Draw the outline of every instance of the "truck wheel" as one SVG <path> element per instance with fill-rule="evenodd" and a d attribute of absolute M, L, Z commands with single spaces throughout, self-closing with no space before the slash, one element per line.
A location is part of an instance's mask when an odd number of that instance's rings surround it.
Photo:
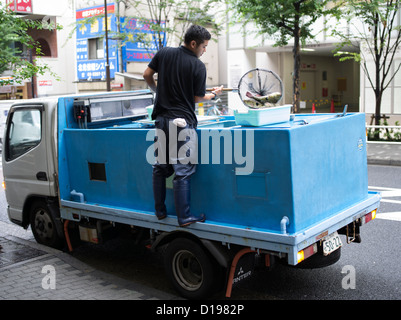
<path fill-rule="evenodd" d="M 218 268 L 216 263 L 198 243 L 185 238 L 178 238 L 171 242 L 166 249 L 164 257 L 165 267 L 168 276 L 176 290 L 184 297 L 190 299 L 201 299 L 213 293 L 217 279 L 215 279 L 218 273 Z"/>
<path fill-rule="evenodd" d="M 54 221 L 54 220 L 47 205 L 44 201 L 37 201 L 31 206 L 30 217 L 30 222 L 32 231 L 36 241 L 41 244 L 51 247 L 56 248 L 61 248 L 63 243 L 61 238 L 58 235 Z"/>

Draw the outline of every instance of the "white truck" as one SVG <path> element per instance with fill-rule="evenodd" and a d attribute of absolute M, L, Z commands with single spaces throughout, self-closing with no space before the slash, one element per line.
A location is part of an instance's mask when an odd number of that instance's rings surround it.
<path fill-rule="evenodd" d="M 320 267 L 334 263 L 340 258 L 341 248 L 346 242 L 360 242 L 361 226 L 374 219 L 381 198 L 380 193 L 368 192 L 365 119 L 363 114 L 297 114 L 286 122 L 252 127 L 237 124 L 234 115 L 200 119 L 197 131 L 199 139 L 199 162 L 197 171 L 192 178 L 191 210 L 195 216 L 205 212 L 206 222 L 179 227 L 175 212 L 171 177 L 166 183 L 167 191 L 166 196 L 167 218 L 159 221 L 155 215 L 152 186 L 152 159 L 155 130 L 153 122 L 148 119 L 146 107 L 153 104 L 153 94 L 147 90 L 129 92 L 92 94 L 36 99 L 14 104 L 9 111 L 4 136 L 3 169 L 9 220 L 25 228 L 30 225 L 36 240 L 45 245 L 73 250 L 76 244 L 71 240 L 71 234 L 78 234 L 81 240 L 99 243 L 106 240 L 110 230 L 121 232 L 127 228 L 141 243 L 154 250 L 164 249 L 165 270 L 173 285 L 181 295 L 187 298 L 203 298 L 224 287 L 228 297 L 233 287 L 251 274 L 256 263 L 268 267 L 279 261 L 294 266 Z"/>

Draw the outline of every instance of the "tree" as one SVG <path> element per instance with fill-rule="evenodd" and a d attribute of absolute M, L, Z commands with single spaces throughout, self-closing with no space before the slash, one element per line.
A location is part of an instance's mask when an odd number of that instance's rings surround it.
<path fill-rule="evenodd" d="M 335 28 L 332 33 L 343 40 L 338 46 L 337 53 L 341 60 L 353 59 L 361 64 L 361 66 L 375 94 L 375 125 L 379 125 L 381 117 L 381 106 L 383 94 L 401 67 L 401 63 L 395 64 L 395 55 L 401 43 L 401 27 L 398 18 L 401 0 L 367 0 L 363 1 L 353 0 L 344 1 L 341 19 L 346 19 L 348 28 L 344 31 L 340 28 Z M 361 51 L 353 53 L 348 52 L 344 55 L 341 51 L 344 46 L 356 46 L 359 50 L 359 45 L 361 45 Z M 373 71 L 368 68 L 369 55 L 373 60 L 374 67 Z M 391 72 L 393 63 L 394 65 L 394 73 Z"/>
<path fill-rule="evenodd" d="M 293 39 L 293 51 L 294 65 L 292 77 L 293 81 L 293 112 L 299 112 L 300 94 L 299 80 L 300 70 L 300 54 L 301 44 L 303 44 L 308 40 L 315 38 L 311 25 L 320 17 L 327 14 L 331 14 L 337 8 L 334 6 L 329 7 L 327 5 L 333 1 L 327 0 L 227 0 L 229 4 L 229 8 L 230 12 L 235 12 L 235 18 L 242 23 L 254 22 L 259 28 L 259 33 L 273 36 L 276 42 L 274 46 L 285 46 Z"/>
<path fill-rule="evenodd" d="M 221 2 L 221 0 L 183 0 L 179 1 L 173 0 L 127 0 L 126 2 L 132 6 L 136 11 L 139 18 L 149 22 L 149 26 L 153 36 L 149 38 L 149 34 L 145 34 L 141 32 L 137 32 L 136 36 L 139 41 L 143 42 L 145 46 L 154 52 L 171 42 L 171 39 L 176 39 L 179 45 L 182 43 L 184 34 L 187 28 L 192 24 L 197 24 L 211 28 L 213 34 L 218 35 L 221 29 L 221 25 L 215 21 L 216 11 L 213 17 L 207 13 L 210 8 Z"/>
<path fill-rule="evenodd" d="M 7 70 L 11 70 L 14 83 L 21 83 L 22 80 L 28 79 L 37 74 L 43 74 L 47 71 L 52 71 L 45 65 L 37 65 L 35 60 L 27 57 L 23 58 L 23 53 L 20 47 L 23 45 L 30 50 L 34 50 L 36 56 L 41 55 L 41 50 L 40 46 L 32 37 L 27 34 L 27 30 L 35 28 L 37 29 L 46 28 L 62 28 L 59 26 L 53 26 L 41 21 L 36 21 L 22 18 L 10 10 L 5 6 L 0 5 L 0 75 Z M 0 86 L 11 84 L 12 80 L 0 81 Z"/>

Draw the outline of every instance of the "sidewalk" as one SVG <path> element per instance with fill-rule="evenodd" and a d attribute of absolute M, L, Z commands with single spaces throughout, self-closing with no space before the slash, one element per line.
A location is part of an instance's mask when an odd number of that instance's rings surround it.
<path fill-rule="evenodd" d="M 20 231 L 14 228 L 20 228 L 27 238 L 31 238 L 30 233 L 17 226 L 4 222 L 0 222 L 0 270 L 0 300 L 143 300 L 177 300 L 179 297 L 148 287 L 99 271 L 76 259 L 67 253 L 38 244 L 31 240 L 23 239 L 12 234 Z"/>
<path fill-rule="evenodd" d="M 367 156 L 368 164 L 383 165 L 390 165 L 401 166 L 401 143 L 397 142 L 367 142 Z"/>

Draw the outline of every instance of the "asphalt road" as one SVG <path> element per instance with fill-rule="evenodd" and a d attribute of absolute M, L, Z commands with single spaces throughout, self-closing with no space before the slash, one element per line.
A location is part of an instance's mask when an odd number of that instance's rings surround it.
<path fill-rule="evenodd" d="M 251 279 L 234 288 L 232 294 L 232 299 L 247 300 L 253 299 L 274 300 L 291 299 L 296 300 L 354 300 L 401 300 L 401 249 L 400 245 L 401 221 L 401 167 L 379 166 L 369 166 L 369 190 L 381 190 L 383 198 L 377 218 L 361 228 L 362 244 L 347 244 L 343 240 L 342 257 L 336 264 L 325 268 L 310 270 L 298 269 L 279 265 L 271 271 L 257 271 Z M 134 245 L 129 239 L 119 238 L 102 245 L 85 244 L 75 249 L 72 255 L 76 258 L 87 263 L 100 270 L 168 292 L 175 293 L 165 276 L 161 256 L 154 254 Z M 0 222 L 8 223 L 5 208 L 4 194 L 0 191 Z M 220 293 L 210 299 L 224 299 L 224 294 Z M 29 233 L 23 231 L 29 238 L 33 240 Z"/>

